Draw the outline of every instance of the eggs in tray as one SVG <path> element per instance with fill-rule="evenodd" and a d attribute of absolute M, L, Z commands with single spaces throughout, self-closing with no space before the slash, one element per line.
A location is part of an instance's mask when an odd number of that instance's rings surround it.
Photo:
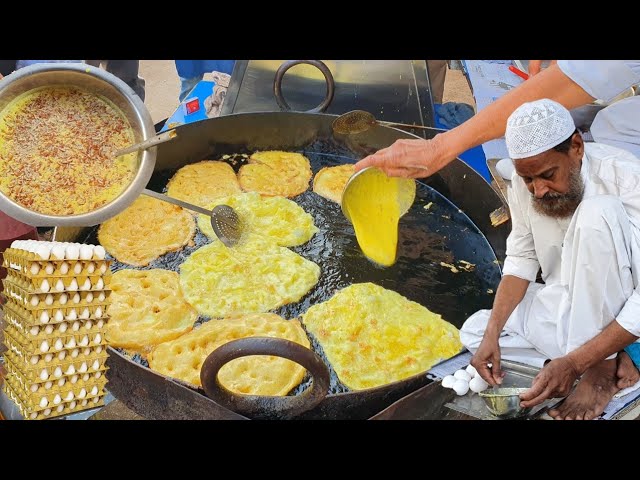
<path fill-rule="evenodd" d="M 259 152 L 240 177 L 240 186 L 246 192 L 223 196 L 220 183 L 232 179 L 227 169 L 215 168 L 216 162 L 200 163 L 210 171 L 221 175 L 198 183 L 199 202 L 210 199 L 205 207 L 211 209 L 217 205 L 229 205 L 237 212 L 242 224 L 242 237 L 238 244 L 230 249 L 215 237 L 208 217 L 196 216 L 198 229 L 211 242 L 186 254 L 173 267 L 178 273 L 158 269 L 126 270 L 114 274 L 110 327 L 107 333 L 115 345 L 146 356 L 151 368 L 161 373 L 198 385 L 200 367 L 208 355 L 217 347 L 235 338 L 263 335 L 292 339 L 305 346 L 310 347 L 308 333 L 316 338 L 342 383 L 352 390 L 371 388 L 397 381 L 427 370 L 437 362 L 455 355 L 462 348 L 456 328 L 426 308 L 392 291 L 371 283 L 354 284 L 338 291 L 327 301 L 313 305 L 298 319 L 284 319 L 270 312 L 284 305 L 300 301 L 318 283 L 321 273 L 319 265 L 286 248 L 305 244 L 319 231 L 313 217 L 297 204 L 281 195 L 294 195 L 307 189 L 311 175 L 307 160 L 299 153 L 292 157 L 281 152 Z M 286 395 L 302 381 L 304 370 L 289 361 L 267 356 L 232 361 L 221 370 L 221 382 L 239 393 Z M 295 189 L 282 194 L 278 189 L 250 188 L 250 183 L 285 164 L 285 160 L 294 164 Z M 129 247 L 158 241 L 138 238 L 142 233 L 152 238 L 155 228 L 145 228 L 131 234 L 137 237 L 119 241 Z M 190 227 L 183 230 L 182 250 L 193 234 Z M 164 221 L 159 213 L 147 216 L 159 224 Z M 240 372 L 255 372 L 246 383 Z M 198 314 L 207 321 L 199 325 L 195 322 Z M 215 192 L 206 192 L 208 182 L 215 187 Z M 118 235 L 126 238 L 128 229 L 122 229 Z M 180 312 L 180 316 L 165 314 L 169 311 Z M 152 256 L 163 255 L 158 248 Z M 237 191 L 235 182 L 228 191 Z M 198 243 L 205 239 L 197 233 Z M 180 169 L 173 178 L 181 178 Z"/>

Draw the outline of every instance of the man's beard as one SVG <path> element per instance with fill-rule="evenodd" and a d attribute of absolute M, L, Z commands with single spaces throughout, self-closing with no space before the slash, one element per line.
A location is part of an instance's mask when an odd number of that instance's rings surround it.
<path fill-rule="evenodd" d="M 569 182 L 569 188 L 567 192 L 562 194 L 560 193 L 548 192 L 541 198 L 532 197 L 532 201 L 534 208 L 538 213 L 555 218 L 565 218 L 571 216 L 575 211 L 582 200 L 584 191 L 584 183 L 580 174 L 580 169 L 577 168 L 570 173 Z"/>

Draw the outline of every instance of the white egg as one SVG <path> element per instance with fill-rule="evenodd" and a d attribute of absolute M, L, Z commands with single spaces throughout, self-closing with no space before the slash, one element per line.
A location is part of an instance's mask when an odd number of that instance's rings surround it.
<path fill-rule="evenodd" d="M 469 387 L 473 392 L 478 393 L 483 391 L 487 389 L 489 385 L 480 375 L 478 375 L 472 379 L 469 383 Z"/>
<path fill-rule="evenodd" d="M 96 353 L 101 353 L 103 349 L 103 347 L 101 346 L 97 346 L 96 349 Z"/>
<path fill-rule="evenodd" d="M 36 384 L 32 384 L 30 388 L 31 392 L 35 393 L 38 389 L 38 385 Z"/>
<path fill-rule="evenodd" d="M 58 292 L 63 292 L 65 288 L 64 285 L 63 281 L 60 279 L 56 280 L 55 289 Z"/>
<path fill-rule="evenodd" d="M 37 306 L 39 303 L 39 297 L 36 295 L 35 295 L 31 298 L 30 302 L 32 306 Z"/>
<path fill-rule="evenodd" d="M 45 304 L 48 305 L 52 305 L 54 302 L 54 296 L 51 294 L 47 294 L 45 298 Z"/>
<path fill-rule="evenodd" d="M 40 291 L 44 293 L 49 292 L 50 288 L 50 287 L 49 283 L 47 279 L 43 279 L 40 285 Z"/>
<path fill-rule="evenodd" d="M 99 290 L 103 289 L 104 287 L 104 282 L 102 278 L 99 278 L 96 283 L 96 289 Z"/>
<path fill-rule="evenodd" d="M 67 375 L 73 375 L 75 372 L 75 367 L 73 365 L 69 365 L 69 366 L 66 372 Z M 74 382 L 73 381 L 73 377 L 72 379 L 72 383 L 76 383 Z M 76 380 L 77 382 L 77 379 Z"/>
<path fill-rule="evenodd" d="M 39 264 L 34 262 L 35 263 L 32 263 L 30 267 L 30 271 L 32 275 L 36 275 L 39 273 L 40 269 L 40 268 Z"/>
<path fill-rule="evenodd" d="M 30 362 L 33 365 L 37 364 L 39 360 L 39 356 L 37 355 L 35 355 L 31 357 Z"/>
<path fill-rule="evenodd" d="M 47 311 L 42 311 L 40 315 L 40 322 L 44 324 L 45 324 L 50 320 L 49 315 Z"/>
<path fill-rule="evenodd" d="M 471 379 L 471 375 L 470 377 L 469 373 L 464 370 L 458 370 L 454 373 L 454 377 L 457 379 L 463 380 L 467 382 L 468 383 Z"/>
<path fill-rule="evenodd" d="M 73 375 L 70 380 L 72 384 L 75 384 L 78 380 L 78 375 Z"/>
<path fill-rule="evenodd" d="M 32 326 L 30 330 L 30 334 L 35 336 L 38 335 L 39 331 L 39 328 L 36 326 Z"/>
<path fill-rule="evenodd" d="M 97 386 L 93 386 L 91 390 L 91 395 L 97 395 L 98 391 L 98 387 Z"/>
<path fill-rule="evenodd" d="M 106 250 L 102 246 L 98 245 L 94 247 L 94 254 L 97 259 L 102 260 L 105 258 L 106 254 Z"/>
<path fill-rule="evenodd" d="M 65 255 L 67 259 L 76 260 L 78 260 L 80 253 L 80 248 L 75 245 L 71 244 L 66 247 L 65 251 Z"/>
<path fill-rule="evenodd" d="M 74 396 L 73 392 L 71 391 L 70 390 L 65 398 L 65 401 L 69 402 L 69 401 L 73 400 Z"/>
<path fill-rule="evenodd" d="M 86 372 L 88 367 L 87 366 L 86 362 L 82 362 L 82 363 L 78 370 L 79 373 L 83 373 Z"/>
<path fill-rule="evenodd" d="M 85 373 L 82 378 L 86 382 L 90 379 L 90 375 L 87 373 Z"/>
<path fill-rule="evenodd" d="M 51 409 L 50 408 L 46 408 L 43 412 L 44 417 L 45 416 L 49 416 L 51 412 Z"/>
<path fill-rule="evenodd" d="M 98 332 L 94 338 L 95 345 L 96 344 L 100 344 L 102 340 L 102 338 L 100 334 Z"/>
<path fill-rule="evenodd" d="M 61 366 L 57 366 L 54 371 L 54 375 L 56 378 L 60 378 L 61 377 L 63 373 L 61 368 L 59 367 Z"/>
<path fill-rule="evenodd" d="M 62 340 L 63 339 L 58 338 L 55 343 L 54 348 L 58 351 L 62 350 L 63 346 L 64 346 Z"/>
<path fill-rule="evenodd" d="M 48 401 L 46 397 L 44 396 L 43 396 L 40 401 L 39 404 L 42 409 L 48 405 Z"/>
<path fill-rule="evenodd" d="M 76 358 L 79 354 L 79 350 L 78 348 L 74 348 L 71 353 L 71 357 L 74 358 Z"/>
<path fill-rule="evenodd" d="M 63 260 L 65 257 L 65 248 L 61 245 L 54 245 L 51 249 L 51 255 L 55 258 L 53 259 Z"/>
<path fill-rule="evenodd" d="M 83 407 L 87 405 L 88 401 L 89 400 L 85 399 L 81 401 L 81 406 L 83 406 Z"/>
<path fill-rule="evenodd" d="M 32 420 L 37 418 L 37 414 L 36 412 L 32 412 L 30 415 L 30 417 Z"/>
<path fill-rule="evenodd" d="M 47 325 L 45 328 L 46 335 L 47 334 L 52 334 L 54 329 L 53 325 Z"/>
<path fill-rule="evenodd" d="M 447 375 L 442 379 L 442 383 L 441 383 L 444 388 L 453 388 L 453 386 L 457 380 L 453 375 Z"/>
<path fill-rule="evenodd" d="M 53 401 L 54 405 L 59 405 L 61 403 L 62 399 L 59 394 L 56 394 Z"/>
<path fill-rule="evenodd" d="M 95 360 L 92 365 L 92 367 L 94 370 L 98 370 L 100 366 L 100 364 L 98 360 Z"/>
<path fill-rule="evenodd" d="M 73 303 L 79 303 L 81 299 L 81 297 L 79 293 L 75 293 L 72 299 L 73 301 Z"/>
<path fill-rule="evenodd" d="M 68 324 L 65 322 L 63 322 L 59 324 L 58 331 L 61 333 L 67 332 L 66 331 L 68 327 Z"/>
<path fill-rule="evenodd" d="M 66 293 L 62 293 L 59 297 L 58 300 L 61 305 L 65 305 L 66 304 L 68 300 L 68 296 Z"/>
<path fill-rule="evenodd" d="M 91 353 L 91 349 L 90 347 L 86 347 L 83 351 L 83 352 L 85 356 L 89 356 Z"/>
<path fill-rule="evenodd" d="M 42 342 L 40 346 L 40 350 L 42 353 L 46 353 L 49 349 L 49 345 L 47 341 L 46 340 Z"/>
<path fill-rule="evenodd" d="M 82 291 L 86 291 L 91 290 L 91 282 L 89 278 L 88 277 L 80 287 L 81 292 Z"/>
<path fill-rule="evenodd" d="M 82 399 L 85 398 L 87 393 L 85 388 L 82 388 L 78 394 L 77 396 Z"/>
<path fill-rule="evenodd" d="M 97 379 L 98 379 L 102 376 L 102 372 L 99 371 L 95 373 L 94 377 Z"/>
<path fill-rule="evenodd" d="M 104 292 L 100 292 L 99 297 L 98 295 L 98 299 L 101 303 L 102 302 L 105 300 L 106 296 Z"/>
<path fill-rule="evenodd" d="M 50 262 L 48 262 L 45 267 L 45 271 L 47 275 L 52 275 L 55 269 L 54 265 Z"/>
<path fill-rule="evenodd" d="M 81 245 L 79 254 L 79 258 L 82 260 L 90 260 L 93 256 L 93 247 L 89 245 Z"/>
<path fill-rule="evenodd" d="M 86 302 L 90 303 L 93 302 L 94 296 L 92 292 L 88 292 L 85 298 Z"/>
<path fill-rule="evenodd" d="M 77 262 L 74 266 L 73 271 L 76 275 L 79 275 L 82 271 L 83 267 L 81 262 Z"/>
<path fill-rule="evenodd" d="M 472 379 L 478 375 L 478 373 L 476 369 L 470 364 L 465 368 L 466 372 L 470 375 L 471 379 Z"/>
<path fill-rule="evenodd" d="M 52 381 L 47 381 L 44 386 L 46 390 L 50 390 L 51 389 L 53 385 Z"/>
<path fill-rule="evenodd" d="M 79 340 L 78 345 L 83 346 L 84 346 L 88 345 L 89 341 L 89 340 L 87 335 L 84 335 L 80 341 Z"/>
<path fill-rule="evenodd" d="M 56 409 L 58 413 L 59 413 L 63 412 L 64 408 L 65 408 L 63 404 L 60 404 Z"/>
<path fill-rule="evenodd" d="M 61 361 L 65 359 L 66 355 L 66 351 L 65 350 L 61 350 L 58 355 L 58 359 Z"/>
<path fill-rule="evenodd" d="M 86 307 L 85 307 L 80 315 L 80 318 L 83 319 L 88 319 L 90 316 L 90 312 L 88 308 Z"/>
<path fill-rule="evenodd" d="M 58 380 L 58 387 L 62 387 L 66 383 L 66 379 L 63 377 Z"/>
<path fill-rule="evenodd" d="M 75 401 L 71 401 L 70 405 L 69 403 L 69 407 L 72 411 L 76 406 L 76 401 L 74 400 Z"/>
<path fill-rule="evenodd" d="M 68 341 L 66 345 L 66 348 L 73 348 L 76 346 L 76 342 L 74 337 L 71 337 Z"/>
<path fill-rule="evenodd" d="M 64 315 L 62 310 L 61 309 L 57 309 L 55 313 L 54 318 L 56 322 L 62 322 L 64 319 Z"/>
<path fill-rule="evenodd" d="M 106 263 L 102 263 L 99 270 L 101 274 L 105 274 L 107 270 L 107 265 Z"/>
<path fill-rule="evenodd" d="M 99 402 L 100 398 L 101 397 L 94 397 L 92 400 L 93 403 L 96 404 Z"/>
<path fill-rule="evenodd" d="M 93 324 L 91 321 L 92 320 L 87 320 L 89 321 L 85 322 L 85 329 L 89 330 L 90 329 L 92 328 Z"/>
<path fill-rule="evenodd" d="M 72 309 L 68 310 L 67 316 L 67 320 L 76 320 L 77 318 L 77 313 L 75 308 L 70 308 Z"/>
<path fill-rule="evenodd" d="M 68 288 L 69 291 L 77 291 L 78 289 L 78 284 L 75 278 L 73 278 L 70 283 L 69 287 Z"/>
<path fill-rule="evenodd" d="M 89 262 L 86 267 L 87 271 L 87 273 L 92 274 L 95 272 L 96 266 L 94 262 Z"/>
<path fill-rule="evenodd" d="M 60 272 L 62 275 L 66 275 L 69 272 L 70 266 L 68 262 L 62 262 L 60 266 Z"/>
<path fill-rule="evenodd" d="M 102 309 L 101 307 L 97 307 L 94 314 L 96 318 L 101 318 L 102 316 Z"/>
<path fill-rule="evenodd" d="M 44 358 L 45 362 L 50 362 L 53 358 L 53 354 L 49 353 L 47 353 Z"/>
<path fill-rule="evenodd" d="M 46 244 L 42 244 L 38 246 L 36 250 L 36 254 L 43 260 L 47 260 L 50 258 L 51 250 L 51 246 Z"/>
<path fill-rule="evenodd" d="M 460 396 L 464 395 L 468 392 L 469 388 L 469 383 L 466 381 L 461 379 L 457 379 L 452 388 L 456 393 L 456 394 Z"/>
<path fill-rule="evenodd" d="M 74 331 L 78 331 L 80 329 L 80 325 L 81 325 L 79 321 L 75 321 L 72 326 L 72 330 Z"/>

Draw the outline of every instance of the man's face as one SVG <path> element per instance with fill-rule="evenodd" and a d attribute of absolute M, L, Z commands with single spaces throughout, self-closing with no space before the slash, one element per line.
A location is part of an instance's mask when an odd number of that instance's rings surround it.
<path fill-rule="evenodd" d="M 569 151 L 565 153 L 551 149 L 538 155 L 523 159 L 519 159 L 514 162 L 517 174 L 522 177 L 531 194 L 534 207 L 539 213 L 556 218 L 564 218 L 572 215 L 582 200 L 584 185 L 580 174 L 581 160 L 584 153 L 584 145 L 580 134 L 573 134 Z"/>

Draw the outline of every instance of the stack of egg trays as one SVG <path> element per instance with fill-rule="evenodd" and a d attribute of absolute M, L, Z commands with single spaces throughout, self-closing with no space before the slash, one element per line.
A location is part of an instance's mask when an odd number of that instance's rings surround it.
<path fill-rule="evenodd" d="M 8 274 L 3 281 L 7 302 L 4 307 L 5 319 L 5 343 L 8 350 L 5 354 L 6 376 L 4 391 L 16 404 L 25 419 L 37 419 L 50 418 L 104 405 L 107 356 L 105 334 L 109 301 L 110 264 L 109 260 L 43 260 L 34 254 L 23 250 L 7 249 L 3 255 Z"/>

